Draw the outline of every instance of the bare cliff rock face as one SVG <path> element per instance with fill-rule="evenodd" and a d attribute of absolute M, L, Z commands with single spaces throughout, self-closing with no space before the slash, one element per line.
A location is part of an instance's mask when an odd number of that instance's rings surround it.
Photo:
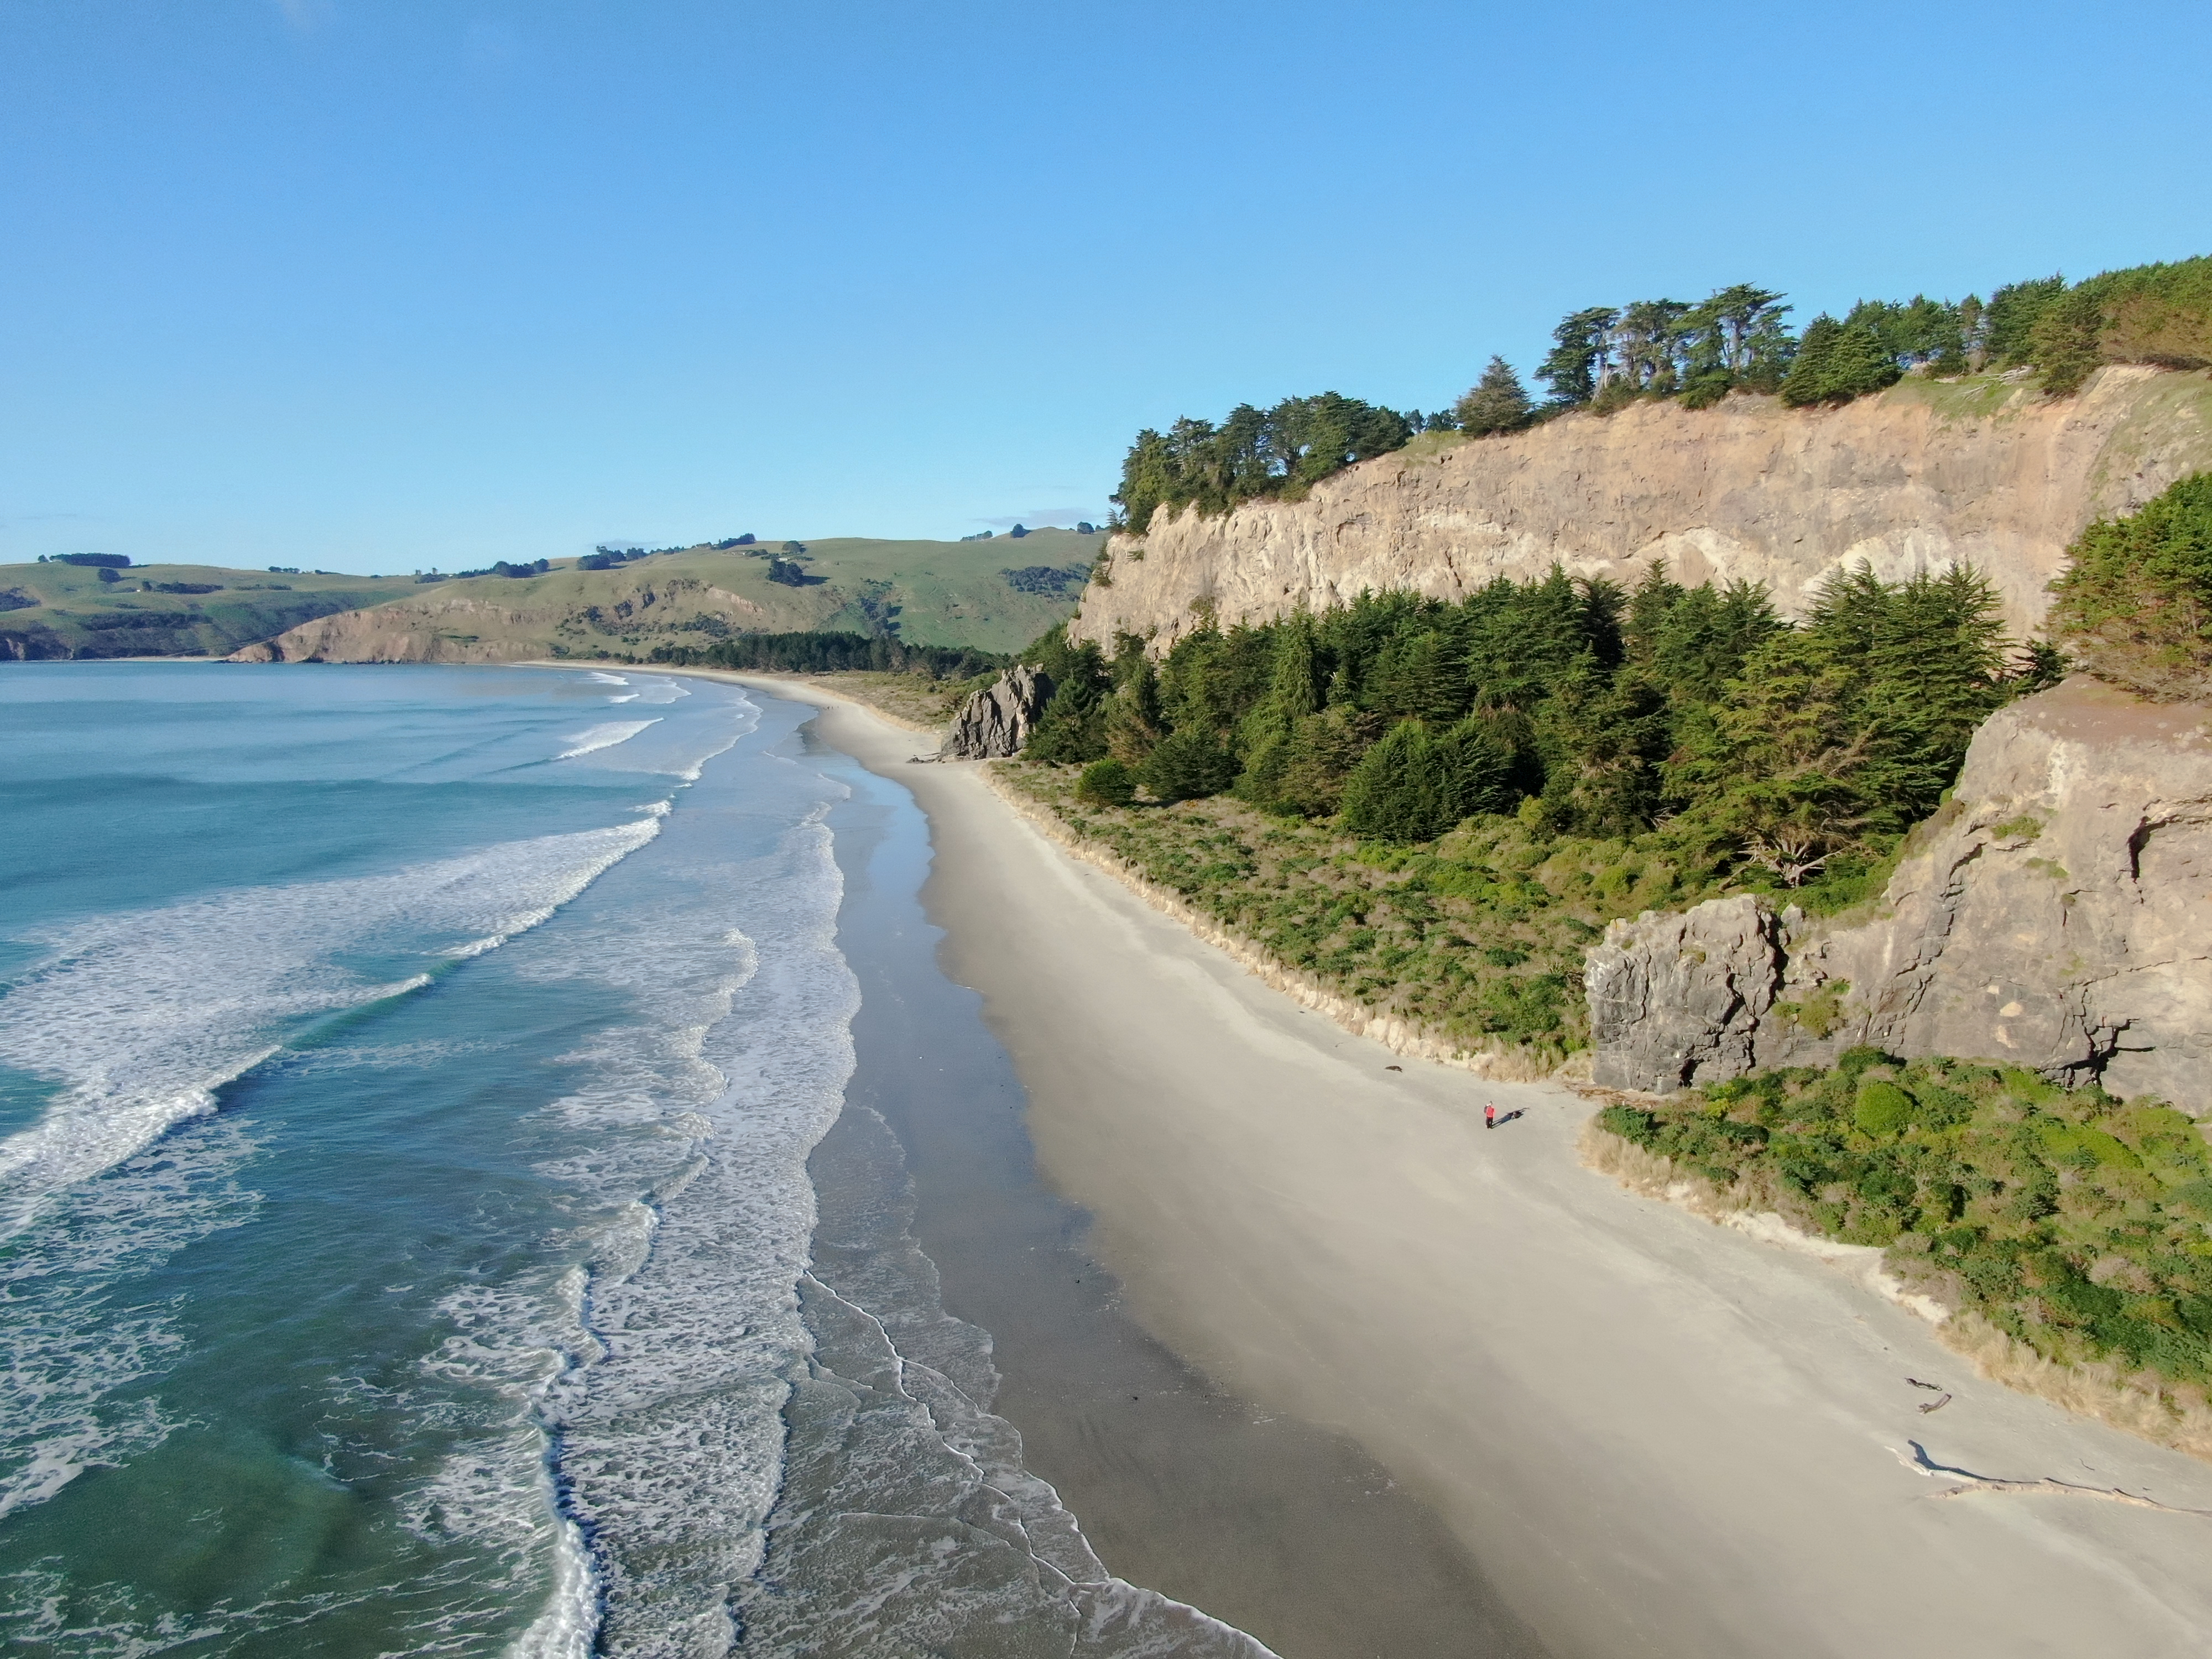
<path fill-rule="evenodd" d="M 2155 1095 L 2196 1115 L 2212 1115 L 2212 706 L 2150 705 L 2080 678 L 1999 712 L 1976 736 L 1952 800 L 1913 836 L 1875 920 L 1817 921 L 1741 896 L 1613 925 L 1586 964 L 1598 1083 L 1659 1092 L 1772 1066 L 1828 1064 L 1844 1048 L 1864 1042 L 1904 1056 L 1942 1053 L 2015 1063 L 2079 1082 L 2095 1077 L 2119 1096 Z"/>
<path fill-rule="evenodd" d="M 1707 411 L 1644 402 L 1607 418 L 1574 414 L 1521 434 L 1427 447 L 1431 439 L 1324 480 L 1301 502 L 1253 501 L 1223 517 L 1159 514 L 1143 538 L 1117 537 L 1109 544 L 1106 579 L 1091 581 L 1069 634 L 1110 649 L 1117 632 L 1152 636 L 1162 650 L 1211 611 L 1224 627 L 1346 602 L 1362 591 L 1409 590 L 1454 600 L 1498 579 L 1540 577 L 1557 561 L 1571 574 L 1633 583 L 1660 558 L 1680 580 L 1747 579 L 1766 584 L 1786 614 L 1798 614 L 1825 577 L 1862 559 L 1887 580 L 1963 560 L 1984 568 L 2002 592 L 2013 629 L 2024 634 L 2039 622 L 2066 544 L 2094 518 L 2136 507 L 2179 478 L 2212 466 L 2212 379 L 2205 373 L 2116 366 L 2099 372 L 2077 397 L 2048 399 L 2021 381 L 1907 382 L 1837 410 L 1790 410 L 1771 398 L 1733 397 Z"/>
<path fill-rule="evenodd" d="M 1051 678 L 1032 665 L 1021 665 L 1007 672 L 994 685 L 972 694 L 956 712 L 940 750 L 940 759 L 981 759 L 1010 757 L 1023 748 L 1054 689 Z"/>

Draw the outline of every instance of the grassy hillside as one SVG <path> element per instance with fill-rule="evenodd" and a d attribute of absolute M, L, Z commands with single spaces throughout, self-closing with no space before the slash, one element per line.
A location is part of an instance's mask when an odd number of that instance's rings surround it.
<path fill-rule="evenodd" d="M 0 565 L 0 660 L 161 655 L 221 655 L 313 618 L 374 605 L 420 592 L 410 577 L 384 578 L 246 571 L 197 565 L 155 564 L 115 572 L 118 580 L 103 583 L 98 569 L 58 563 Z"/>
<path fill-rule="evenodd" d="M 572 558 L 535 577 L 484 576 L 423 584 L 409 576 L 372 578 L 165 564 L 134 567 L 106 583 L 96 568 L 52 563 L 0 566 L 0 660 L 168 655 L 221 656 L 338 614 L 386 606 L 391 616 L 348 623 L 343 639 L 363 647 L 325 653 L 374 655 L 392 640 L 411 641 L 413 649 L 380 653 L 434 660 L 498 660 L 543 655 L 643 655 L 657 646 L 704 647 L 735 633 L 837 630 L 896 637 L 911 643 L 1012 653 L 1070 613 L 1103 537 L 1042 529 L 1023 538 L 957 543 L 840 538 L 811 543 L 787 556 L 781 541 L 722 550 L 708 545 L 651 555 L 605 570 L 581 570 Z"/>
<path fill-rule="evenodd" d="M 273 654 L 289 659 L 494 661 L 542 657 L 643 659 L 658 647 L 702 649 L 737 634 L 845 631 L 927 645 L 1012 653 L 1069 615 L 1103 536 L 1041 529 L 1023 538 L 955 543 L 840 538 L 813 542 L 787 554 L 781 541 L 728 549 L 706 545 L 653 554 L 605 570 L 580 570 L 571 561 L 539 575 L 515 578 L 489 576 L 410 588 L 405 598 L 365 615 L 317 624 L 274 641 Z"/>

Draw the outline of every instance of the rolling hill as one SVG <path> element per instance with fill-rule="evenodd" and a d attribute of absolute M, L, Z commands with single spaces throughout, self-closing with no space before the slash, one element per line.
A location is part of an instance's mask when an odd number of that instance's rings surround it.
<path fill-rule="evenodd" d="M 103 581 L 97 568 L 60 563 L 0 565 L 0 661 L 142 656 L 222 656 L 240 647 L 314 619 L 421 592 L 411 577 L 368 577 L 283 571 L 253 572 L 199 565 L 155 564 L 114 571 L 114 581 Z"/>
<path fill-rule="evenodd" d="M 1023 537 L 958 543 L 838 538 L 799 544 L 764 542 L 747 547 L 703 545 L 650 555 L 607 569 L 581 570 L 571 561 L 539 575 L 453 580 L 366 609 L 313 619 L 237 653 L 243 660 L 496 662 L 544 657 L 641 659 L 658 646 L 703 647 L 736 634 L 834 630 L 896 637 L 909 643 L 1012 653 L 1071 613 L 1103 535 L 1041 529 Z"/>

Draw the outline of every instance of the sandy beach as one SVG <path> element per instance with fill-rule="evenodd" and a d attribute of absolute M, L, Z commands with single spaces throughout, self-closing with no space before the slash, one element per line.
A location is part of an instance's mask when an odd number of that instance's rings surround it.
<path fill-rule="evenodd" d="M 821 738 L 911 791 L 930 817 L 935 864 L 923 896 L 950 974 L 976 991 L 1020 1078 L 1040 1170 L 1055 1192 L 1092 1218 L 1086 1245 L 1120 1280 L 1120 1310 L 1219 1394 L 1349 1440 L 1442 1518 L 1518 1624 L 1554 1656 L 2202 1654 L 2212 1620 L 2212 1512 L 2211 1468 L 1976 1378 L 1923 1322 L 1841 1269 L 1624 1192 L 1581 1165 L 1573 1146 L 1589 1105 L 1556 1085 L 1484 1084 L 1462 1071 L 1399 1057 L 1295 1005 L 1032 828 L 969 764 L 908 765 L 934 744 L 817 686 L 731 676 L 822 707 Z M 1085 1478 L 1012 1364 L 1001 1406 L 1115 1571 L 1172 1593 Z M 1992 1476 L 2124 1490 L 2169 1510 L 2054 1493 L 1967 1492 L 1913 1462 Z M 1907 1376 L 1937 1380 L 1953 1401 L 1933 1416 Z M 1486 1101 L 1527 1115 L 1495 1133 L 1480 1123 Z M 1364 1586 L 1347 1574 L 1339 1599 L 1356 1608 Z"/>

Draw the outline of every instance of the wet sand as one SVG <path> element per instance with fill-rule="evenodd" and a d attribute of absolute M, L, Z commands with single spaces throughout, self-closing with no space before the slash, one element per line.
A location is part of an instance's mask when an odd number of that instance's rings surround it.
<path fill-rule="evenodd" d="M 942 932 L 927 921 L 915 896 L 929 870 L 928 823 L 903 792 L 864 775 L 849 779 L 862 793 L 830 817 L 846 889 L 838 943 L 862 983 L 847 1110 L 809 1164 L 828 1217 L 847 1182 L 873 1179 L 877 1113 L 896 1134 L 913 1189 L 913 1232 L 939 1272 L 946 1311 L 988 1330 L 1003 1384 L 993 1407 L 1023 1431 L 1027 1467 L 1054 1485 L 1111 1571 L 1248 1631 L 1290 1659 L 1535 1655 L 1538 1651 L 1434 1510 L 1401 1487 L 1350 1437 L 1257 1408 L 1211 1384 L 1121 1311 L 1120 1286 L 1088 1250 L 1089 1219 L 1042 1180 L 1027 1131 L 1024 1091 L 1005 1048 L 982 1022 L 980 997 L 939 970 Z"/>
<path fill-rule="evenodd" d="M 747 679 L 823 706 L 821 738 L 912 793 L 929 816 L 936 861 L 923 896 L 949 973 L 981 994 L 983 1016 L 1012 1056 L 1045 1194 L 1091 1218 L 1079 1249 L 1048 1224 L 982 1213 L 1030 1202 L 1012 1172 L 911 1113 L 916 1187 L 930 1193 L 948 1305 L 999 1333 L 1007 1382 L 1000 1404 L 1115 1570 L 1243 1625 L 1285 1654 L 1419 1651 L 1359 1632 L 1376 1599 L 1363 1570 L 1327 1558 L 1348 1510 L 1304 1476 L 1277 1522 L 1250 1513 L 1252 1488 L 1181 1479 L 1212 1447 L 1237 1444 L 1224 1400 L 1244 1419 L 1289 1419 L 1423 1502 L 1464 1550 L 1461 1584 L 1494 1589 L 1510 1616 L 1559 1656 L 2201 1654 L 2212 1619 L 2212 1519 L 2077 1498 L 1967 1492 L 1907 1466 L 1912 1457 L 2008 1479 L 2052 1478 L 2212 1511 L 2212 1469 L 1974 1378 L 1922 1322 L 1835 1269 L 1616 1190 L 1574 1157 L 1584 1103 L 1550 1085 L 1497 1085 L 1390 1054 L 1297 1007 L 1030 827 L 968 766 L 906 766 L 917 738 L 813 687 Z M 1115 1276 L 1121 1335 L 1091 1350 L 1063 1331 L 1047 1273 L 996 1291 L 969 1270 L 1028 1230 L 1038 1261 L 1097 1259 Z M 1313 1532 L 1322 1546 L 1263 1581 L 1250 1558 L 1206 1562 L 1203 1540 L 1240 1520 L 1249 1539 Z M 1184 1421 L 1116 1416 L 1123 1363 L 1147 1367 L 1194 1403 Z M 1306 1592 L 1273 1626 L 1231 1604 L 1238 1583 Z M 1905 1376 L 1941 1378 L 1954 1402 L 1930 1419 Z M 1480 1126 L 1485 1100 L 1528 1115 L 1496 1133 Z M 1445 1652 L 1517 1639 L 1508 1621 Z M 1180 1587 L 1175 1572 L 1213 1573 L 1212 1590 Z"/>

